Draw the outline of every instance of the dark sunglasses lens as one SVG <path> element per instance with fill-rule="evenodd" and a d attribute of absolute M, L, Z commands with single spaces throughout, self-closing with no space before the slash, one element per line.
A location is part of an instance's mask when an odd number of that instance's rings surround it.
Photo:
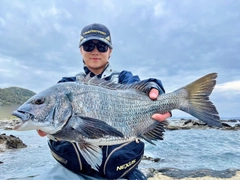
<path fill-rule="evenodd" d="M 95 44 L 90 41 L 91 42 L 87 42 L 83 44 L 83 50 L 89 52 L 93 51 L 94 47 L 95 49 Z"/>
<path fill-rule="evenodd" d="M 104 43 L 100 42 L 96 43 L 91 42 L 93 41 L 87 41 L 89 42 L 85 42 L 82 46 L 83 46 L 83 50 L 87 52 L 90 52 L 94 50 L 95 46 L 96 46 L 98 51 L 101 52 L 107 52 L 108 48 L 108 45 Z"/>
<path fill-rule="evenodd" d="M 100 43 L 100 42 L 96 44 L 97 46 L 98 51 L 101 52 L 107 52 L 108 49 L 108 45 L 104 43 Z"/>

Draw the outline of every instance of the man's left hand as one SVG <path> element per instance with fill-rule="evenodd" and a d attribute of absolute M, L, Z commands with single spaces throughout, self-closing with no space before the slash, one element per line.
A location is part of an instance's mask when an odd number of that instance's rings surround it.
<path fill-rule="evenodd" d="M 161 122 L 165 120 L 170 117 L 171 117 L 171 116 L 170 112 L 165 112 L 167 113 L 161 114 L 157 113 L 152 116 L 152 119 L 157 120 Z M 156 100 L 159 95 L 159 91 L 157 89 L 153 88 L 154 89 L 151 89 L 149 93 L 149 97 L 153 100 Z"/>

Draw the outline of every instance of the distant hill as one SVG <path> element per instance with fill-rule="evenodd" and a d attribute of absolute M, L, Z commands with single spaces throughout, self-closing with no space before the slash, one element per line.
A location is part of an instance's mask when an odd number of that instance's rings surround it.
<path fill-rule="evenodd" d="M 7 106 L 16 105 L 20 105 L 35 94 L 34 92 L 27 89 L 22 88 L 18 87 L 8 87 L 10 88 L 5 88 L 1 89 L 0 87 L 0 106 Z"/>

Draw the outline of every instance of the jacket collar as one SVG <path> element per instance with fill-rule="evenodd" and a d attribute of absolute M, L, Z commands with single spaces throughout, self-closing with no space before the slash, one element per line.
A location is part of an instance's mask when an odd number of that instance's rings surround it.
<path fill-rule="evenodd" d="M 113 72 L 113 70 L 109 63 L 107 63 L 105 67 L 105 68 L 101 74 L 97 75 L 98 78 L 105 78 L 109 76 L 111 76 L 111 75 Z M 95 74 L 89 70 L 89 69 L 85 64 L 83 68 L 85 73 L 85 74 L 89 74 L 89 72 L 91 77 L 95 76 Z"/>

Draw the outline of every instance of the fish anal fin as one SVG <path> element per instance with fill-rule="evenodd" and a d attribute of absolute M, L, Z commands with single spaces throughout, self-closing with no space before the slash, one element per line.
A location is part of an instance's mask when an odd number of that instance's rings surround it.
<path fill-rule="evenodd" d="M 149 129 L 151 129 L 145 133 L 139 136 L 144 139 L 148 142 L 154 145 L 156 145 L 151 141 L 162 140 L 163 140 L 164 132 L 165 132 L 164 127 L 168 124 L 167 121 L 160 122 L 156 121 Z"/>

